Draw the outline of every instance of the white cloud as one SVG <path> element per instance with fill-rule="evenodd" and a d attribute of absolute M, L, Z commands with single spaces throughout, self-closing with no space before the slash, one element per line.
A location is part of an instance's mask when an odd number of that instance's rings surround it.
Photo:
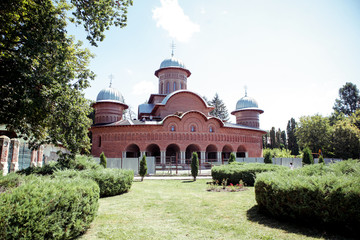
<path fill-rule="evenodd" d="M 127 74 L 129 75 L 133 75 L 133 71 L 130 69 L 126 69 Z"/>
<path fill-rule="evenodd" d="M 137 96 L 147 96 L 151 94 L 152 93 L 156 92 L 156 87 L 154 83 L 149 81 L 141 81 L 133 86 L 132 90 L 132 94 L 136 95 Z"/>
<path fill-rule="evenodd" d="M 178 41 L 183 42 L 187 42 L 195 32 L 199 32 L 201 27 L 197 24 L 192 22 L 188 16 L 184 14 L 183 9 L 179 5 L 177 0 L 161 0 L 161 7 L 156 7 L 158 8 L 153 9 L 153 18 L 157 23 L 157 27 L 161 27 L 169 33 L 170 37 L 174 38 Z"/>
<path fill-rule="evenodd" d="M 202 14 L 206 14 L 206 10 L 203 8 L 201 8 L 200 13 Z"/>

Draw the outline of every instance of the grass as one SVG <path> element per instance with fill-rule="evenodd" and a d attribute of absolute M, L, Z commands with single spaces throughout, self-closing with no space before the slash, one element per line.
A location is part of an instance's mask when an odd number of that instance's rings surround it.
<path fill-rule="evenodd" d="M 347 239 L 340 236 L 327 234 L 312 227 L 279 221 L 265 216 L 257 212 L 253 187 L 247 191 L 233 192 L 207 192 L 206 180 L 189 181 L 169 180 L 149 180 L 145 178 L 144 182 L 134 182 L 130 192 L 119 196 L 100 199 L 100 205 L 98 214 L 91 227 L 80 239 L 261 239 L 265 240 L 278 239 Z"/>

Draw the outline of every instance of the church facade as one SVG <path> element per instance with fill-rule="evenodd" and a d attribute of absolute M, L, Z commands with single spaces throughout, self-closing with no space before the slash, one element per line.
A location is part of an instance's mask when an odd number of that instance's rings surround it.
<path fill-rule="evenodd" d="M 214 108 L 208 104 L 201 96 L 194 92 L 187 90 L 187 82 L 191 73 L 181 61 L 173 57 L 162 61 L 159 69 L 155 71 L 155 75 L 158 79 L 158 93 L 151 94 L 147 103 L 138 106 L 138 119 L 123 119 L 123 113 L 128 107 L 119 91 L 110 87 L 100 91 L 93 106 L 95 110 L 95 122 L 90 130 L 92 134 L 92 155 L 98 157 L 103 151 L 108 158 L 137 158 L 143 155 L 155 157 L 157 165 L 165 165 L 169 163 L 188 164 L 193 152 L 197 152 L 200 160 L 200 164 L 210 162 L 214 164 L 220 164 L 227 160 L 232 152 L 238 157 L 262 157 L 262 135 L 267 133 L 260 129 L 259 116 L 264 111 L 259 109 L 256 101 L 246 95 L 237 102 L 236 108 L 232 113 L 236 118 L 236 123 L 225 122 L 220 119 L 209 114 Z"/>

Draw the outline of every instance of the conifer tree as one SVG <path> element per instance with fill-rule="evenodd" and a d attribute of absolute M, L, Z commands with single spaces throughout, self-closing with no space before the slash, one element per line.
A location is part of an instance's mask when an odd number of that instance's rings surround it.
<path fill-rule="evenodd" d="M 324 164 L 324 159 L 322 155 L 320 155 L 319 158 L 318 163 L 320 164 Z"/>
<path fill-rule="evenodd" d="M 224 103 L 219 97 L 217 92 L 212 100 L 207 103 L 215 108 L 210 113 L 211 116 L 213 116 L 217 117 L 224 121 L 228 121 L 229 120 L 229 116 L 228 111 L 225 104 Z"/>
<path fill-rule="evenodd" d="M 147 168 L 146 157 L 144 154 L 140 162 L 140 168 L 139 173 L 141 177 L 141 181 L 143 181 L 144 177 L 147 173 Z"/>
<path fill-rule="evenodd" d="M 196 181 L 196 177 L 198 176 L 199 167 L 199 163 L 198 156 L 196 152 L 193 152 L 192 154 L 191 169 L 191 173 L 194 179 L 194 181 Z"/>
<path fill-rule="evenodd" d="M 101 165 L 105 168 L 107 168 L 107 160 L 105 155 L 103 151 L 100 155 L 100 165 Z"/>
<path fill-rule="evenodd" d="M 287 136 L 288 148 L 291 152 L 292 155 L 299 155 L 299 149 L 296 134 L 295 136 L 296 126 L 296 122 L 294 118 L 292 118 L 288 121 L 287 128 Z"/>
<path fill-rule="evenodd" d="M 235 162 L 236 158 L 234 153 L 232 153 L 231 152 L 230 157 L 228 161 L 229 164 Z"/>
<path fill-rule="evenodd" d="M 314 163 L 312 153 L 311 155 L 311 151 L 307 146 L 303 151 L 303 160 L 302 158 L 303 165 L 312 164 Z"/>

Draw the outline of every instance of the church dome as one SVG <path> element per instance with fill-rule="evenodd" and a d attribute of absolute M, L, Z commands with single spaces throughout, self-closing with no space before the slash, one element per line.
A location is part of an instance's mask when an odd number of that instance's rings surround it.
<path fill-rule="evenodd" d="M 110 87 L 108 88 L 102 89 L 97 96 L 96 102 L 103 101 L 114 101 L 124 103 L 124 99 L 120 92 L 116 89 Z"/>
<path fill-rule="evenodd" d="M 242 98 L 237 102 L 236 106 L 236 110 L 239 110 L 247 108 L 258 108 L 258 104 L 256 100 L 250 97 L 246 96 Z"/>
<path fill-rule="evenodd" d="M 184 68 L 184 69 L 186 68 L 183 62 L 180 60 L 173 57 L 171 57 L 171 58 L 163 60 L 160 65 L 160 69 L 164 68 L 175 67 L 180 68 Z"/>

